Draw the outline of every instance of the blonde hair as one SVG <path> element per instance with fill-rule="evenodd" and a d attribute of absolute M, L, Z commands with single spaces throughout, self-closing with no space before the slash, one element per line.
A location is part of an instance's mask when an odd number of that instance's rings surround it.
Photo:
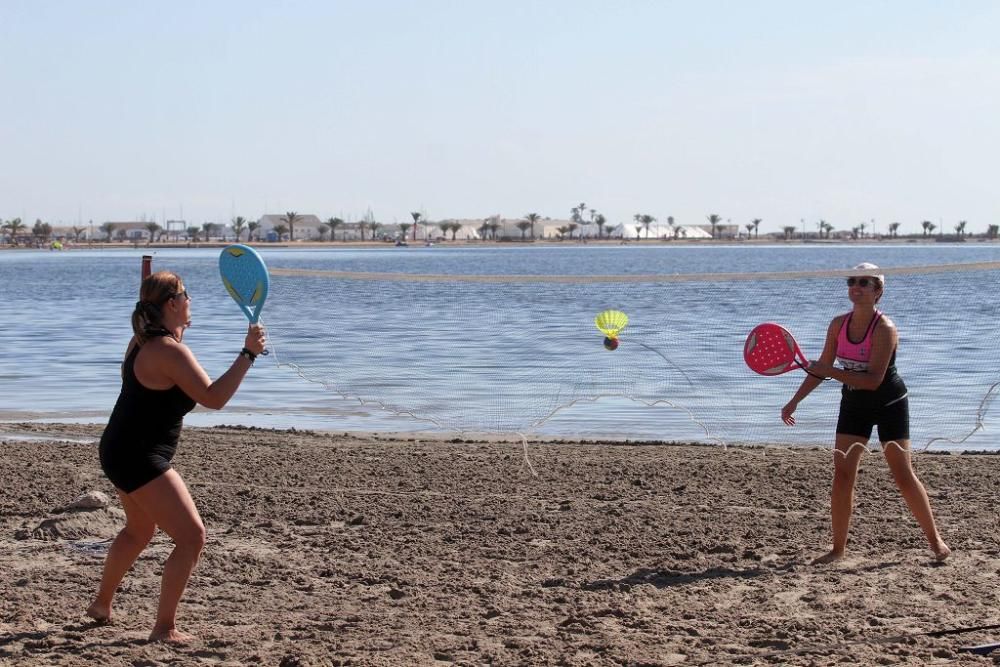
<path fill-rule="evenodd" d="M 137 302 L 131 318 L 132 327 L 138 345 L 142 345 L 151 338 L 163 334 L 166 330 L 162 321 L 163 313 L 163 307 L 169 299 L 180 293 L 182 281 L 178 275 L 169 271 L 162 271 L 151 274 L 143 280 L 140 289 L 140 300 Z"/>

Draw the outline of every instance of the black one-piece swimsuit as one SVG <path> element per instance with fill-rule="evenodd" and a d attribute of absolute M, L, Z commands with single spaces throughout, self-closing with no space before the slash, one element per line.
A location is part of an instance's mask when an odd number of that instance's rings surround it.
<path fill-rule="evenodd" d="M 166 390 L 155 390 L 144 387 L 135 376 L 134 363 L 140 347 L 136 344 L 123 363 L 123 381 L 121 391 L 100 442 L 100 462 L 103 471 L 116 487 L 126 493 L 131 493 L 159 476 L 171 468 L 170 462 L 175 454 L 184 417 L 197 403 L 176 386 Z"/>

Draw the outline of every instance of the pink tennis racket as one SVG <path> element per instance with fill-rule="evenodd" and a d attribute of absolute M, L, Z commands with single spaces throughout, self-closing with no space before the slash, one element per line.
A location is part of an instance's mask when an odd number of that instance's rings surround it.
<path fill-rule="evenodd" d="M 744 348 L 744 359 L 749 368 L 759 374 L 770 376 L 779 375 L 800 368 L 806 371 L 809 362 L 790 333 L 783 327 L 775 323 L 764 323 L 755 327 L 748 336 Z"/>

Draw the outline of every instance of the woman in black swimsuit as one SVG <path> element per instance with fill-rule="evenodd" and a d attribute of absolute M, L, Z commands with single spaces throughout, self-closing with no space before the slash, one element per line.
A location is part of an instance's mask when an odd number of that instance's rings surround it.
<path fill-rule="evenodd" d="M 189 492 L 180 476 L 171 466 L 185 414 L 197 404 L 219 410 L 232 398 L 257 355 L 264 350 L 265 336 L 260 325 L 250 325 L 244 347 L 228 371 L 213 382 L 181 339 L 190 322 L 190 298 L 179 276 L 170 272 L 158 272 L 144 279 L 132 319 L 133 334 L 122 367 L 122 389 L 100 443 L 100 460 L 103 471 L 115 486 L 126 514 L 126 524 L 109 549 L 99 590 L 86 614 L 100 622 L 110 622 L 112 599 L 121 580 L 160 527 L 176 544 L 164 566 L 157 619 L 150 640 L 185 641 L 192 637 L 175 629 L 176 608 L 205 543 L 205 528 Z"/>

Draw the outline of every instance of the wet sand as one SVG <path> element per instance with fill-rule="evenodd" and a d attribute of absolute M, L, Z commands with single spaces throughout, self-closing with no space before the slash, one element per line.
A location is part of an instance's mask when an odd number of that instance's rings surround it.
<path fill-rule="evenodd" d="M 83 614 L 99 581 L 104 548 L 123 523 L 119 504 L 88 510 L 60 510 L 86 491 L 114 492 L 96 465 L 97 425 L 6 425 L 0 441 L 0 665 L 450 665 L 1000 664 L 1000 659 L 958 652 L 959 647 L 1000 640 L 1000 629 L 933 636 L 938 631 L 1000 624 L 1000 545 L 997 503 L 1000 459 L 994 455 L 917 455 L 915 467 L 928 489 L 939 524 L 954 553 L 945 564 L 936 564 L 879 455 L 866 455 L 862 465 L 849 556 L 834 565 L 812 566 L 809 561 L 829 548 L 830 451 L 556 442 L 529 444 L 532 476 L 519 443 L 430 440 L 237 428 L 185 429 L 176 462 L 208 526 L 208 544 L 180 607 L 180 628 L 198 637 L 183 647 L 149 643 L 161 568 L 171 543 L 158 534 L 117 593 L 114 624 L 95 626 Z M 39 439 L 11 440 L 11 433 L 29 431 Z"/>

